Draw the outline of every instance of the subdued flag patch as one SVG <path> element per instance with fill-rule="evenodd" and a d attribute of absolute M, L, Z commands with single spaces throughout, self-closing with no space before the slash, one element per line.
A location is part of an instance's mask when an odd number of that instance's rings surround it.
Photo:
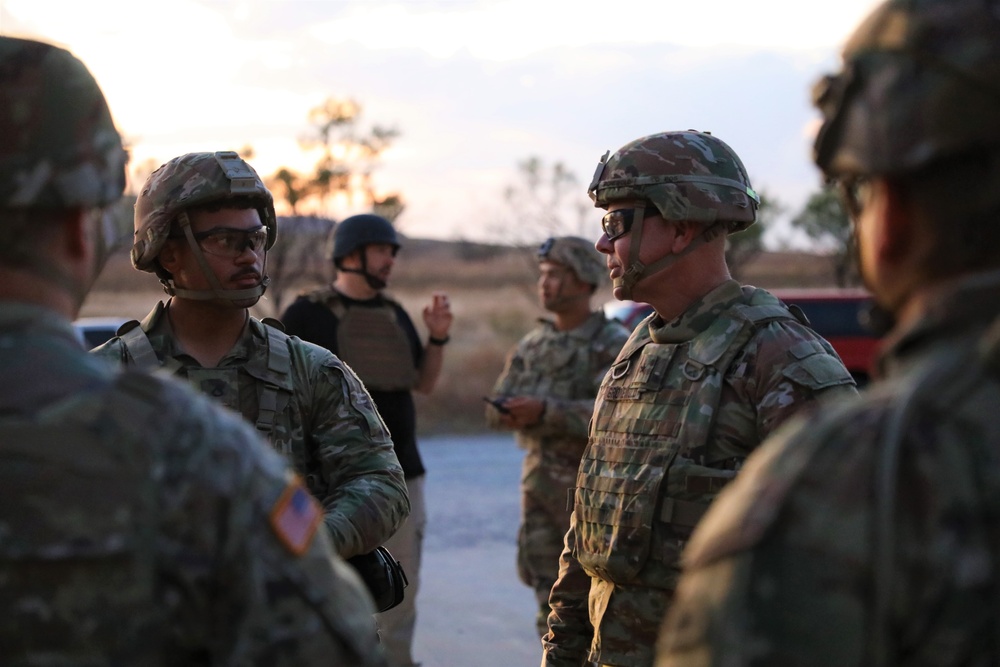
<path fill-rule="evenodd" d="M 323 514 L 322 509 L 299 480 L 295 479 L 289 483 L 272 509 L 270 516 L 270 522 L 275 532 L 284 545 L 295 555 L 301 555 L 307 550 L 322 519 Z"/>

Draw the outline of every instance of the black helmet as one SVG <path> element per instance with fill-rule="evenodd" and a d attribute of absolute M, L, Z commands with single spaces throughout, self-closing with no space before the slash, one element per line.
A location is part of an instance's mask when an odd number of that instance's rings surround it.
<path fill-rule="evenodd" d="M 359 214 L 347 218 L 340 222 L 335 228 L 333 240 L 332 261 L 339 268 L 340 261 L 356 249 L 372 244 L 387 244 L 393 246 L 395 250 L 399 250 L 400 245 L 395 229 L 387 219 L 374 214 Z"/>

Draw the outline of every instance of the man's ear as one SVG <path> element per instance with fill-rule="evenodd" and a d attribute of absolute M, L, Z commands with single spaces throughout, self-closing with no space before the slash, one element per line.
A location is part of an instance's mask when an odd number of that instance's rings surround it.
<path fill-rule="evenodd" d="M 686 250 L 689 245 L 696 239 L 703 230 L 700 224 L 690 221 L 683 220 L 667 223 L 673 225 L 675 232 L 675 237 L 672 246 L 672 252 L 676 254 Z"/>
<path fill-rule="evenodd" d="M 175 273 L 175 268 L 178 262 L 178 250 L 176 242 L 172 240 L 167 240 L 163 245 L 157 258 L 160 265 L 163 269 L 172 274 Z"/>

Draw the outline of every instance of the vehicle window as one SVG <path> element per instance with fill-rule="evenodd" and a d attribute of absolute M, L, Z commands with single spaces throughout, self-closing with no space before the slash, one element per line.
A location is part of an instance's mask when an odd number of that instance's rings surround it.
<path fill-rule="evenodd" d="M 868 303 L 863 300 L 841 301 L 801 301 L 789 300 L 788 303 L 798 305 L 809 319 L 811 326 L 816 332 L 825 337 L 861 336 L 865 337 L 872 336 L 862 323 L 861 314 Z"/>

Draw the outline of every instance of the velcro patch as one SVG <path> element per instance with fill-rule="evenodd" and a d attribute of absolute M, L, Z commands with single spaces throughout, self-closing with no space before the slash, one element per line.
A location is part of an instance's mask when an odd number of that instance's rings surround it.
<path fill-rule="evenodd" d="M 311 495 L 299 479 L 295 478 L 289 482 L 270 512 L 270 523 L 277 536 L 289 551 L 296 555 L 302 555 L 309 547 L 318 527 L 322 521 L 323 515 L 322 509 L 318 503 Z"/>

